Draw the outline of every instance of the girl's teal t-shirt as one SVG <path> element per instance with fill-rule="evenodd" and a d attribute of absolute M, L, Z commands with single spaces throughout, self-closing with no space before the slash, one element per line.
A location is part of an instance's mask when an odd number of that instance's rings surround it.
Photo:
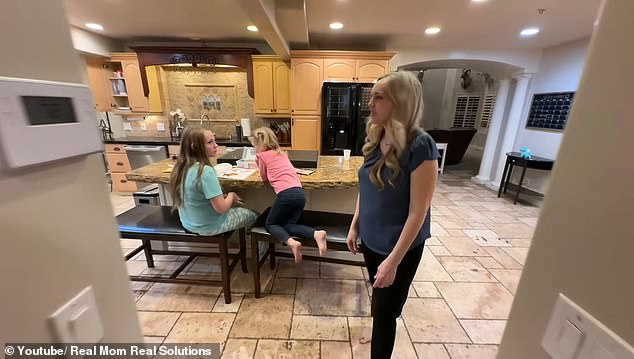
<path fill-rule="evenodd" d="M 203 165 L 203 170 L 199 179 L 196 179 L 200 164 L 198 163 L 189 168 L 182 184 L 182 203 L 179 209 L 179 214 L 183 227 L 189 231 L 200 234 L 205 233 L 209 233 L 220 227 L 225 220 L 226 213 L 222 214 L 217 213 L 211 204 L 210 199 L 224 194 L 215 171 L 211 166 Z"/>

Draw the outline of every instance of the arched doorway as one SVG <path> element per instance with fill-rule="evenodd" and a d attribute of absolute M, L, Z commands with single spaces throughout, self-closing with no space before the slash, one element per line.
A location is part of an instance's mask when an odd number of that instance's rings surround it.
<path fill-rule="evenodd" d="M 449 145 L 447 152 L 452 154 L 453 161 L 445 168 L 454 171 L 460 171 L 463 175 L 477 177 L 483 182 L 490 182 L 495 179 L 497 168 L 497 159 L 501 151 L 507 115 L 513 96 L 509 96 L 511 77 L 524 72 L 522 67 L 498 61 L 471 59 L 441 59 L 423 61 L 400 66 L 397 69 L 418 72 L 424 88 L 425 103 L 425 112 L 424 129 L 431 131 L 438 129 L 446 132 L 443 136 L 451 136 L 450 141 L 454 141 L 454 146 Z"/>

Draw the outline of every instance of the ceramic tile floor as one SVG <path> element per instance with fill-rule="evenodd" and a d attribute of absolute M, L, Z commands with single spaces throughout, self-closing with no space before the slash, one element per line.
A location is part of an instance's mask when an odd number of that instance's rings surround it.
<path fill-rule="evenodd" d="M 441 175 L 432 204 L 432 237 L 428 241 L 402 316 L 398 321 L 396 344 L 393 358 L 477 358 L 495 358 L 539 213 L 539 206 L 522 201 L 514 206 L 510 197 L 497 198 L 493 191 L 471 181 L 469 172 L 451 171 Z M 225 304 L 220 288 L 167 284 L 131 283 L 132 292 L 135 297 L 142 330 L 148 342 L 223 342 L 223 358 L 369 358 L 369 345 L 361 345 L 357 341 L 364 327 L 370 325 L 369 308 L 371 288 L 367 285 L 365 268 L 305 261 L 298 266 L 282 258 L 273 272 L 266 264 L 262 270 L 263 299 L 254 299 L 250 274 L 243 274 L 238 268 L 232 275 L 232 304 Z M 130 273 L 153 273 L 176 267 L 183 258 L 176 256 L 157 256 L 155 269 L 148 270 L 141 254 L 126 264 Z M 219 278 L 219 267 L 213 258 L 204 258 L 190 265 L 186 275 Z M 131 197 L 112 193 L 111 198 L 115 214 L 134 206 Z M 127 253 L 138 244 L 132 240 L 121 240 L 123 254 Z"/>

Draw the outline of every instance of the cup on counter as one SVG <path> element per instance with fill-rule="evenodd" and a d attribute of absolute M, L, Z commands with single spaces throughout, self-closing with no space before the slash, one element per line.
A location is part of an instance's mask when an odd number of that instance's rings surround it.
<path fill-rule="evenodd" d="M 344 149 L 343 152 L 343 161 L 345 162 L 350 160 L 351 152 L 351 150 L 349 149 Z"/>

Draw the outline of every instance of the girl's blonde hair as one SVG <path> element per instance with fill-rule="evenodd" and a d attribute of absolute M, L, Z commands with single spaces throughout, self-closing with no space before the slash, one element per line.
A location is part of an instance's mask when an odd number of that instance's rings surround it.
<path fill-rule="evenodd" d="M 206 129 L 200 126 L 191 125 L 186 127 L 181 137 L 180 152 L 170 177 L 170 182 L 169 187 L 173 203 L 172 208 L 172 212 L 178 209 L 183 202 L 183 184 L 187 174 L 188 169 L 196 163 L 200 164 L 197 172 L 196 181 L 199 185 L 200 178 L 205 164 L 213 168 L 206 151 L 205 134 Z"/>
<path fill-rule="evenodd" d="M 254 130 L 252 135 L 253 141 L 253 145 L 256 147 L 260 147 L 266 150 L 274 150 L 280 153 L 280 146 L 277 138 L 274 132 L 270 128 L 266 127 L 261 127 Z"/>
<path fill-rule="evenodd" d="M 369 118 L 366 123 L 366 142 L 361 150 L 366 157 L 378 147 L 383 136 L 388 134 L 392 140 L 391 145 L 386 154 L 380 158 L 370 170 L 370 180 L 380 189 L 384 189 L 384 183 L 381 177 L 381 171 L 385 165 L 392 170 L 392 174 L 388 181 L 393 186 L 392 180 L 399 176 L 401 171 L 400 160 L 406 147 L 421 131 L 424 107 L 422 85 L 413 73 L 405 71 L 391 72 L 379 78 L 375 84 L 384 84 L 384 96 L 394 104 L 390 120 L 383 126 L 373 124 Z"/>

